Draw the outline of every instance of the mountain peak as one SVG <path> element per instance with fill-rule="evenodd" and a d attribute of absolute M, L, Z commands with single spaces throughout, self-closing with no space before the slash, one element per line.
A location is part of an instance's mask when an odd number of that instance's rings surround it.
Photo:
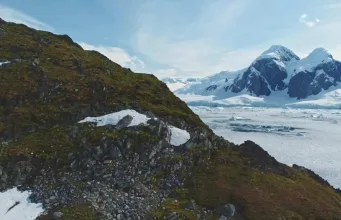
<path fill-rule="evenodd" d="M 333 57 L 332 56 L 328 51 L 323 48 L 316 48 L 306 57 L 301 60 L 300 61 L 297 66 L 297 70 L 300 71 L 311 71 L 323 63 L 325 63 L 333 61 Z"/>
<path fill-rule="evenodd" d="M 299 60 L 300 58 L 291 50 L 284 46 L 280 45 L 272 45 L 270 48 L 263 52 L 259 58 L 274 58 L 278 60 L 285 61 L 289 61 L 293 59 Z"/>
<path fill-rule="evenodd" d="M 333 57 L 326 49 L 322 48 L 317 48 L 313 50 L 307 57 L 308 58 L 314 58 L 312 59 L 317 60 L 321 61 L 324 60 L 326 61 L 332 59 L 333 59 Z"/>
<path fill-rule="evenodd" d="M 268 48 L 270 49 L 267 49 L 267 50 L 263 52 L 264 53 L 262 54 L 271 52 L 284 51 L 291 51 L 290 49 L 284 46 L 280 45 L 273 45 Z"/>

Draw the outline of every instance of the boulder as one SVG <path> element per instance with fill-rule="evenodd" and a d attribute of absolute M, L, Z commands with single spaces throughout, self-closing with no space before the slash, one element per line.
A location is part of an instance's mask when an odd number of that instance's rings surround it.
<path fill-rule="evenodd" d="M 234 216 L 236 212 L 235 206 L 232 204 L 225 204 L 227 205 L 222 205 L 217 207 L 215 210 L 216 214 L 220 215 L 224 217 L 226 218 L 224 219 L 227 219 Z"/>

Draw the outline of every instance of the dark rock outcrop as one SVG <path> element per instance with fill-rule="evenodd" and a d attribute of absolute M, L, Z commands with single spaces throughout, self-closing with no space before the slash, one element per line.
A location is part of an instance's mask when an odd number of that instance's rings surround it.
<path fill-rule="evenodd" d="M 234 205 L 232 204 L 225 204 L 227 205 L 222 205 L 217 207 L 215 210 L 215 212 L 219 215 L 224 216 L 228 219 L 234 216 L 236 212 L 236 209 Z"/>
<path fill-rule="evenodd" d="M 271 93 L 270 89 L 268 88 L 268 84 L 265 78 L 259 71 L 252 67 L 249 68 L 249 69 L 242 74 L 241 78 L 236 78 L 230 88 L 232 92 L 236 93 L 240 92 L 245 89 L 251 93 L 257 96 L 269 96 Z"/>
<path fill-rule="evenodd" d="M 133 117 L 130 115 L 128 115 L 124 117 L 117 123 L 116 127 L 119 129 L 127 127 L 133 120 Z"/>
<path fill-rule="evenodd" d="M 299 99 L 304 98 L 305 98 L 308 96 L 313 94 L 313 88 L 311 85 L 314 79 L 314 73 L 304 72 L 300 72 L 293 76 L 290 80 L 288 88 L 288 95 L 291 97 L 295 97 Z"/>
<path fill-rule="evenodd" d="M 337 85 L 337 83 L 341 81 L 340 79 L 341 73 L 341 68 L 340 62 L 334 60 L 329 62 L 323 63 L 308 71 L 308 70 L 297 72 L 290 80 L 288 87 L 288 95 L 295 98 L 302 99 L 307 97 L 311 95 L 315 95 L 319 94 L 322 90 L 327 90 L 333 86 Z"/>
<path fill-rule="evenodd" d="M 208 87 L 207 86 L 206 91 L 212 91 L 216 89 L 217 89 L 218 86 L 216 85 L 212 85 Z"/>
<path fill-rule="evenodd" d="M 285 68 L 277 63 L 274 59 L 272 59 L 266 58 L 268 59 L 263 59 L 255 61 L 252 66 L 260 72 L 262 76 L 266 79 L 266 81 L 269 85 L 272 91 L 281 90 L 285 89 L 286 87 L 285 83 L 282 81 L 288 77 L 288 73 L 287 73 Z"/>

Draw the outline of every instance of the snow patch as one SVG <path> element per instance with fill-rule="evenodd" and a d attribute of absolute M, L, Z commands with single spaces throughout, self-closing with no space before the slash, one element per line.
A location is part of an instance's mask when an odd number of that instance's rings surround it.
<path fill-rule="evenodd" d="M 190 135 L 187 131 L 177 128 L 173 126 L 168 126 L 169 129 L 171 133 L 170 144 L 174 146 L 179 146 L 185 143 L 190 139 Z"/>
<path fill-rule="evenodd" d="M 97 123 L 97 127 L 98 126 L 115 125 L 124 117 L 128 115 L 132 116 L 133 118 L 132 122 L 127 127 L 136 126 L 140 124 L 146 124 L 149 119 L 146 115 L 142 114 L 139 113 L 134 110 L 127 109 L 129 110 L 124 110 L 117 112 L 97 117 L 87 117 L 84 119 L 78 122 L 79 123 L 84 123 L 88 122 Z"/>
<path fill-rule="evenodd" d="M 1 193 L 0 194 L 0 219 L 5 220 L 33 220 L 37 218 L 44 210 L 41 203 L 33 203 L 29 200 L 30 192 L 26 191 L 21 192 L 16 188 L 14 188 Z"/>
<path fill-rule="evenodd" d="M 147 124 L 147 120 L 152 119 L 143 114 L 141 114 L 133 110 L 127 109 L 129 110 L 124 110 L 117 112 L 97 117 L 88 117 L 83 120 L 82 120 L 77 123 L 85 123 L 87 122 L 96 123 L 97 126 L 115 125 L 124 117 L 128 115 L 129 115 L 133 117 L 133 121 L 128 125 L 128 127 L 135 126 L 142 124 Z M 171 133 L 170 142 L 171 145 L 177 146 L 181 145 L 185 143 L 190 139 L 190 135 L 187 131 L 177 128 L 173 126 L 168 126 L 168 130 L 169 129 Z"/>
<path fill-rule="evenodd" d="M 294 59 L 298 60 L 299 58 L 294 52 L 287 48 L 283 46 L 279 45 L 272 45 L 268 50 L 264 51 L 258 59 L 267 58 L 274 58 L 280 61 L 288 61 Z"/>
<path fill-rule="evenodd" d="M 301 72 L 308 71 L 310 72 L 314 70 L 314 68 L 323 63 L 330 62 L 334 61 L 332 55 L 322 48 L 317 48 L 307 56 L 307 57 L 302 59 L 297 63 L 296 72 Z"/>
<path fill-rule="evenodd" d="M 320 69 L 316 71 L 316 77 L 315 78 L 320 75 L 322 75 L 326 74 L 324 70 L 322 69 Z"/>
<path fill-rule="evenodd" d="M 3 61 L 5 62 L 0 62 L 0 66 L 3 66 L 1 65 L 12 63 L 9 61 Z"/>

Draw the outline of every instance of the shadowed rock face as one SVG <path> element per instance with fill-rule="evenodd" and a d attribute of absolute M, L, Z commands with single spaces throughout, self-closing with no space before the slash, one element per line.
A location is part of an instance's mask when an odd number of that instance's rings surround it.
<path fill-rule="evenodd" d="M 236 93 L 240 92 L 245 89 L 251 93 L 257 96 L 265 95 L 266 96 L 270 95 L 271 93 L 270 89 L 268 88 L 268 84 L 265 77 L 263 76 L 261 72 L 252 67 L 251 67 L 245 72 L 244 72 L 241 78 L 236 78 L 234 82 L 229 89 L 233 92 Z"/>
<path fill-rule="evenodd" d="M 290 97 L 304 98 L 312 94 L 313 94 L 312 91 L 311 83 L 313 82 L 314 77 L 314 73 L 304 72 L 300 72 L 292 77 L 290 80 L 288 88 L 288 93 Z"/>
<path fill-rule="evenodd" d="M 296 73 L 290 80 L 288 87 L 288 95 L 295 98 L 302 99 L 307 97 L 311 95 L 315 95 L 319 94 L 322 90 L 327 90 L 331 87 L 337 85 L 337 83 L 341 81 L 341 68 L 340 62 L 336 61 L 331 61 L 333 62 L 323 63 L 318 66 L 311 71 L 304 71 Z"/>
<path fill-rule="evenodd" d="M 264 59 L 256 61 L 253 65 L 253 67 L 258 70 L 268 83 L 270 87 L 273 91 L 286 89 L 286 87 L 285 83 L 283 81 L 288 75 L 286 71 L 283 67 L 279 65 L 272 59 Z"/>

